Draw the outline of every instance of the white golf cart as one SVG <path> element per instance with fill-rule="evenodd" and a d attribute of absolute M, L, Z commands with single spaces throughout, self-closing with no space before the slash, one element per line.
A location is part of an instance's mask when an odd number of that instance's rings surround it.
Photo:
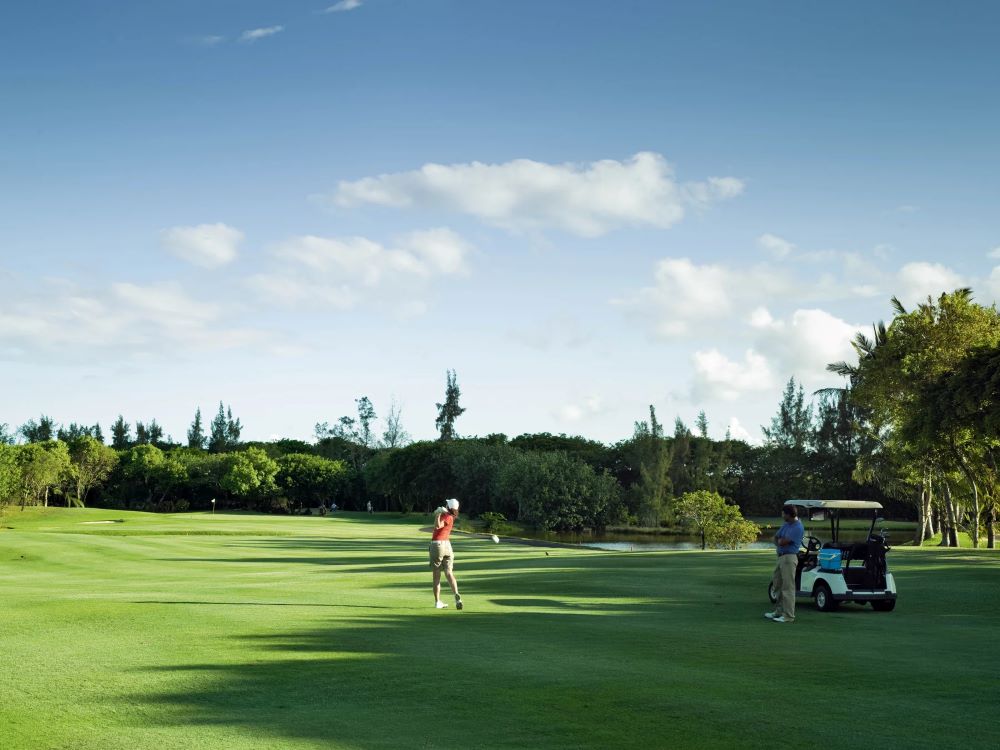
<path fill-rule="evenodd" d="M 822 611 L 833 611 L 843 602 L 870 603 L 875 611 L 890 611 L 894 609 L 897 596 L 893 575 L 887 569 L 886 552 L 890 550 L 884 530 L 876 534 L 875 527 L 882 519 L 878 516 L 882 506 L 879 502 L 843 500 L 790 500 L 783 504 L 799 508 L 800 521 L 830 521 L 831 541 L 823 542 L 815 536 L 805 536 L 798 554 L 796 574 L 796 597 L 815 597 L 816 607 Z M 871 518 L 871 525 L 864 541 L 840 541 L 840 521 L 843 511 L 860 511 Z M 777 602 L 777 593 L 770 584 L 767 592 L 772 603 Z"/>

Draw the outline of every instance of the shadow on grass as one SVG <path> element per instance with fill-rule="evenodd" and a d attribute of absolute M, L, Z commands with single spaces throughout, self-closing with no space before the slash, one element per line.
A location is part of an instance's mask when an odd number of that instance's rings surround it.
<path fill-rule="evenodd" d="M 906 735 L 912 747 L 947 746 L 958 726 L 939 723 L 941 711 L 963 711 L 964 747 L 992 747 L 974 727 L 991 727 L 992 700 L 969 701 L 969 695 L 983 696 L 983 675 L 991 674 L 999 659 L 982 655 L 978 631 L 970 645 L 928 622 L 922 612 L 883 614 L 856 607 L 825 615 L 804 604 L 794 626 L 777 626 L 761 618 L 771 558 L 757 553 L 664 555 L 586 554 L 566 561 L 514 555 L 499 572 L 493 559 L 470 566 L 466 610 L 379 611 L 367 616 L 331 616 L 313 627 L 268 628 L 221 642 L 212 662 L 162 666 L 150 671 L 192 675 L 184 688 L 147 696 L 149 721 L 159 724 L 230 727 L 254 737 L 309 742 L 329 747 L 375 748 L 424 747 L 770 747 L 787 722 L 774 707 L 788 700 L 787 683 L 774 679 L 776 659 L 805 665 L 816 684 L 870 671 L 872 664 L 909 679 L 879 681 L 878 702 L 885 716 L 907 715 L 905 735 L 889 722 L 857 723 L 854 701 L 832 701 L 811 720 L 811 736 L 833 746 L 867 744 L 893 747 Z M 955 671 L 973 644 L 982 661 L 973 671 Z M 946 669 L 952 669 L 947 694 L 933 687 Z M 406 585 L 390 579 L 381 588 Z M 954 583 L 942 576 L 934 585 Z"/>
<path fill-rule="evenodd" d="M 158 605 L 197 605 L 220 606 L 247 606 L 280 607 L 321 608 L 346 608 L 369 609 L 392 609 L 396 610 L 400 608 L 380 605 L 341 604 L 319 603 L 273 602 L 237 601 L 204 601 L 182 600 L 140 600 L 131 602 L 134 604 L 143 605 L 153 604 Z"/>

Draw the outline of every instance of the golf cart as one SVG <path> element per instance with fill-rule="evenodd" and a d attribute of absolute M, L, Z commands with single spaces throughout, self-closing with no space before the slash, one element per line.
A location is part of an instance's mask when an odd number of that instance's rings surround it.
<path fill-rule="evenodd" d="M 894 609 L 897 596 L 893 575 L 887 569 L 886 552 L 890 550 L 884 530 L 876 533 L 875 525 L 882 520 L 878 515 L 882 507 L 879 502 L 843 500 L 791 500 L 783 504 L 798 507 L 800 520 L 815 521 L 830 521 L 831 540 L 825 542 L 807 533 L 797 554 L 796 597 L 815 597 L 816 607 L 822 611 L 833 611 L 843 602 L 870 603 L 875 611 L 890 611 Z M 860 511 L 871 517 L 871 525 L 864 541 L 840 541 L 840 521 L 843 511 Z M 771 583 L 768 592 L 771 603 L 777 602 L 777 593 Z"/>

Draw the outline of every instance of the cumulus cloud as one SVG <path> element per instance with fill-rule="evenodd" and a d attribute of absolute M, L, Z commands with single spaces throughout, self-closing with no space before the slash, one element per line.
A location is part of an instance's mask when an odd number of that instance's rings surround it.
<path fill-rule="evenodd" d="M 264 38 L 272 36 L 281 32 L 284 30 L 284 26 L 280 25 L 258 28 L 244 31 L 239 37 L 240 41 L 247 42 L 254 42 Z"/>
<path fill-rule="evenodd" d="M 161 243 L 166 250 L 177 257 L 205 268 L 215 268 L 231 262 L 237 257 L 238 247 L 245 236 L 241 231 L 221 223 L 192 226 L 179 226 L 161 231 Z"/>
<path fill-rule="evenodd" d="M 742 361 L 735 361 L 730 359 L 715 348 L 696 351 L 691 358 L 694 369 L 692 396 L 694 400 L 718 399 L 733 401 L 749 393 L 758 393 L 774 388 L 775 382 L 770 365 L 765 357 L 749 348 L 745 353 Z"/>
<path fill-rule="evenodd" d="M 340 1 L 326 8 L 323 12 L 327 13 L 344 12 L 353 10 L 360 7 L 363 4 L 361 0 L 340 0 Z"/>
<path fill-rule="evenodd" d="M 994 248 L 988 253 L 988 257 L 995 259 L 1000 259 L 1000 246 Z"/>
<path fill-rule="evenodd" d="M 753 300 L 788 294 L 792 289 L 791 283 L 781 272 L 765 267 L 735 269 L 716 264 L 697 264 L 687 258 L 666 258 L 657 263 L 654 275 L 654 286 L 644 288 L 617 303 L 628 307 L 651 319 L 655 332 L 663 338 L 681 337 L 712 326 L 733 315 L 734 311 L 746 309 Z"/>
<path fill-rule="evenodd" d="M 733 177 L 711 177 L 699 183 L 678 183 L 668 162 L 658 153 L 642 152 L 624 161 L 604 160 L 586 164 L 551 164 L 524 159 L 499 164 L 471 163 L 446 165 L 430 163 L 417 170 L 341 182 L 331 200 L 342 208 L 370 204 L 400 208 L 409 207 L 455 211 L 512 231 L 535 231 L 553 228 L 587 237 L 599 236 L 619 227 L 640 226 L 667 228 L 681 220 L 688 208 L 700 207 L 738 195 L 743 191 L 743 182 Z"/>
<path fill-rule="evenodd" d="M 733 359 L 715 347 L 696 351 L 692 357 L 692 375 L 690 399 L 697 402 L 713 399 L 732 401 L 743 398 L 755 398 L 769 391 L 777 392 L 779 386 L 793 376 L 810 391 L 835 384 L 835 377 L 826 372 L 826 364 L 842 360 L 851 361 L 855 355 L 851 343 L 858 332 L 866 330 L 865 326 L 850 324 L 822 309 L 797 309 L 786 318 L 775 318 L 766 307 L 758 306 L 746 318 L 750 348 L 745 350 L 741 359 Z"/>
<path fill-rule="evenodd" d="M 763 306 L 759 306 L 752 311 L 749 318 L 750 325 L 754 328 L 770 328 L 776 323 L 767 308 Z"/>
<path fill-rule="evenodd" d="M 593 395 L 583 399 L 579 402 L 563 404 L 557 411 L 556 416 L 563 421 L 572 423 L 579 422 L 590 416 L 598 414 L 603 410 L 603 404 L 600 396 Z"/>
<path fill-rule="evenodd" d="M 263 331 L 226 324 L 224 311 L 219 305 L 201 302 L 173 283 L 140 284 L 121 282 L 97 289 L 85 290 L 66 280 L 52 279 L 44 286 L 22 285 L 17 289 L 4 290 L 5 305 L 0 312 L 0 352 L 11 358 L 51 361 L 64 357 L 76 362 L 155 354 L 179 357 L 196 350 L 227 348 L 265 344 L 270 337 Z"/>
<path fill-rule="evenodd" d="M 959 274 L 943 265 L 934 263 L 920 262 L 913 262 L 903 266 L 897 274 L 897 280 L 900 292 L 897 296 L 907 306 L 918 304 L 926 300 L 928 296 L 936 299 L 942 293 L 949 292 L 968 285 Z"/>
<path fill-rule="evenodd" d="M 253 275 L 246 282 L 258 295 L 277 304 L 290 306 L 306 303 L 348 310 L 371 298 L 390 300 L 398 314 L 408 318 L 425 312 L 426 304 L 409 296 L 428 281 L 438 277 L 457 276 L 467 273 L 466 260 L 472 248 L 461 236 L 446 227 L 403 234 L 389 247 L 363 237 L 332 238 L 312 236 L 293 237 L 272 249 L 272 255 L 285 264 L 272 273 Z"/>
<path fill-rule="evenodd" d="M 731 438 L 737 440 L 742 440 L 748 442 L 751 440 L 750 434 L 743 426 L 737 417 L 733 416 L 730 420 L 727 426 L 727 431 Z"/>
<path fill-rule="evenodd" d="M 794 375 L 797 379 L 813 381 L 826 379 L 826 364 L 842 360 L 850 360 L 855 356 L 851 343 L 858 332 L 867 330 L 867 326 L 862 326 L 851 324 L 821 309 L 798 309 L 786 320 L 773 320 L 766 326 L 762 326 L 755 343 L 756 348 L 775 363 L 783 379 Z"/>
<path fill-rule="evenodd" d="M 795 250 L 795 245 L 788 241 L 774 234 L 766 233 L 759 237 L 757 241 L 759 246 L 766 251 L 773 257 L 777 259 L 781 259 L 790 255 Z"/>

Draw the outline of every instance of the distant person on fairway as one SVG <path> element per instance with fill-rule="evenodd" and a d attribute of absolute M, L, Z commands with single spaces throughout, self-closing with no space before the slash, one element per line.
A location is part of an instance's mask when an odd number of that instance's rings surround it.
<path fill-rule="evenodd" d="M 372 502 L 369 500 L 366 507 L 368 513 L 371 514 L 373 513 L 373 509 Z"/>
<path fill-rule="evenodd" d="M 798 559 L 798 553 L 804 534 L 804 527 L 797 517 L 797 509 L 793 506 L 787 505 L 782 508 L 784 523 L 774 537 L 778 557 L 772 580 L 772 586 L 778 597 L 774 611 L 765 613 L 765 617 L 775 622 L 782 623 L 792 622 L 795 617 L 795 577 Z"/>
<path fill-rule="evenodd" d="M 431 543 L 429 549 L 430 564 L 433 572 L 433 591 L 436 609 L 442 609 L 448 606 L 440 600 L 440 582 L 442 568 L 454 595 L 456 608 L 460 610 L 464 607 L 453 572 L 453 552 L 449 539 L 452 528 L 459 512 L 459 501 L 453 498 L 446 501 L 446 506 L 436 509 Z"/>

